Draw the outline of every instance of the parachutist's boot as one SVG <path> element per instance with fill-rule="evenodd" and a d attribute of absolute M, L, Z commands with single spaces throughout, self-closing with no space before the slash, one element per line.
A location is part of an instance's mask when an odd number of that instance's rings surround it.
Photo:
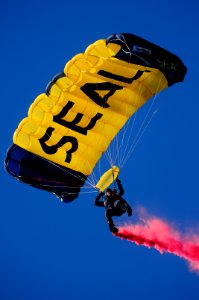
<path fill-rule="evenodd" d="M 109 224 L 110 231 L 116 234 L 118 231 L 118 230 L 113 224 Z"/>

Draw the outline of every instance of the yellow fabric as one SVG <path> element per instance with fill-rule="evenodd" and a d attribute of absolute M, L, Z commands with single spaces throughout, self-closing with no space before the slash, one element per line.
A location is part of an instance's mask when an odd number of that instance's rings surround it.
<path fill-rule="evenodd" d="M 114 57 L 116 53 L 120 50 L 120 46 L 113 43 L 106 45 L 105 40 L 99 40 L 87 48 L 85 53 L 74 56 L 66 65 L 64 69 L 65 76 L 58 79 L 52 85 L 48 94 L 40 94 L 31 105 L 28 112 L 28 117 L 22 120 L 15 132 L 13 137 L 14 143 L 27 150 L 60 165 L 82 173 L 86 175 L 91 174 L 94 167 L 102 154 L 107 148 L 114 137 L 132 114 L 151 97 L 158 92 L 168 86 L 166 78 L 159 70 L 141 66 L 122 61 Z M 132 79 L 139 71 L 142 71 L 138 79 L 131 81 L 123 81 L 122 78 Z M 109 75 L 110 74 L 119 75 L 115 77 Z M 102 69 L 105 73 L 101 73 Z M 94 97 L 98 100 L 94 101 Z"/>
<path fill-rule="evenodd" d="M 102 192 L 108 187 L 112 184 L 112 183 L 117 177 L 120 171 L 120 169 L 116 166 L 112 166 L 112 168 L 111 168 L 104 173 L 100 178 L 100 179 L 96 185 L 96 189 L 97 187 L 101 193 Z"/>

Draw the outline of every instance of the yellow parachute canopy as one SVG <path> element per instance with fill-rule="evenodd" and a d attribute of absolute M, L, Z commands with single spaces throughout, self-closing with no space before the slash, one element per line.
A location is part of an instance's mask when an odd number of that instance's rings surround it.
<path fill-rule="evenodd" d="M 23 119 L 14 134 L 14 143 L 19 146 L 29 151 L 60 165 L 82 173 L 87 176 L 91 174 L 93 169 L 103 152 L 105 152 L 111 141 L 132 114 L 151 97 L 156 93 L 168 86 L 165 76 L 157 69 L 135 65 L 127 62 L 118 60 L 115 56 L 122 47 L 111 43 L 107 45 L 105 40 L 99 40 L 88 47 L 84 54 L 79 54 L 66 64 L 64 71 L 64 76 L 56 80 L 51 86 L 48 94 L 43 94 L 39 95 L 30 107 L 27 118 Z M 103 70 L 108 74 L 114 74 L 120 78 L 108 78 L 98 74 Z M 142 75 L 136 80 L 130 80 L 136 76 L 139 71 Z M 129 84 L 121 80 L 122 78 L 129 79 Z"/>
<path fill-rule="evenodd" d="M 14 145 L 12 149 L 8 154 L 6 162 L 7 170 L 14 176 L 19 177 L 23 181 L 39 188 L 46 189 L 65 199 L 75 199 L 83 183 L 90 174 L 101 156 L 106 150 L 113 139 L 131 116 L 151 97 L 163 89 L 177 82 L 182 81 L 186 72 L 186 68 L 178 57 L 163 49 L 143 39 L 130 34 L 118 34 L 105 39 L 99 40 L 89 46 L 84 53 L 74 56 L 66 65 L 63 72 L 54 78 L 47 88 L 46 92 L 39 95 L 30 106 L 27 117 L 22 120 L 15 131 L 13 139 Z M 50 174 L 58 174 L 60 186 L 56 189 L 55 178 L 51 179 Z M 78 188 L 74 193 L 63 185 L 77 184 Z M 103 181 L 98 184 L 101 191 L 107 185 Z M 42 167 L 35 169 L 34 159 Z M 61 176 L 61 168 L 69 173 Z M 35 174 L 39 176 L 39 180 L 35 180 Z M 27 161 L 23 165 L 22 161 Z M 43 172 L 41 177 L 39 172 Z"/>

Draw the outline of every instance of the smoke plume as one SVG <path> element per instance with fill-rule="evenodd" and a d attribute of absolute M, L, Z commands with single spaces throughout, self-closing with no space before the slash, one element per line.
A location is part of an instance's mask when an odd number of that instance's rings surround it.
<path fill-rule="evenodd" d="M 188 262 L 189 268 L 191 271 L 195 271 L 199 276 L 199 235 L 194 234 L 189 232 L 184 234 L 175 229 L 166 222 L 157 217 L 151 216 L 145 213 L 138 224 L 130 224 L 119 227 L 119 231 L 115 236 L 135 243 L 138 245 L 142 245 L 151 248 L 153 247 L 161 253 L 170 253 L 178 256 L 184 259 Z"/>

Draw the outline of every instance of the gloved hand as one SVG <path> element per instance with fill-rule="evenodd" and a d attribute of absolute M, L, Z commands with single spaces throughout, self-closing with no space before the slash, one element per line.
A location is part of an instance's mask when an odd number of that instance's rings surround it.
<path fill-rule="evenodd" d="M 118 183 L 120 183 L 121 182 L 119 178 L 117 176 L 116 181 Z"/>
<path fill-rule="evenodd" d="M 129 207 L 127 212 L 128 216 L 132 216 L 132 209 L 130 208 Z"/>
<path fill-rule="evenodd" d="M 102 196 L 105 194 L 105 193 L 101 191 L 100 193 L 99 191 L 99 195 Z"/>

